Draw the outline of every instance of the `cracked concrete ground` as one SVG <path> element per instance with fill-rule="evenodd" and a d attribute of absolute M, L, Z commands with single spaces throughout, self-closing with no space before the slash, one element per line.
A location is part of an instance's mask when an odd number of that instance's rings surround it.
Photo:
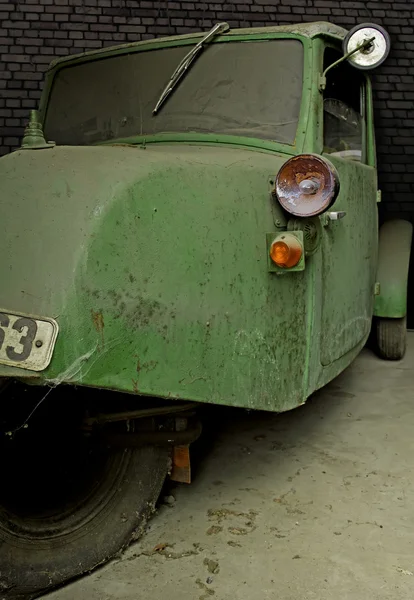
<path fill-rule="evenodd" d="M 333 600 L 413 600 L 414 590 L 414 334 L 409 334 L 409 352 L 403 362 L 384 363 L 366 349 L 349 369 L 302 407 L 286 414 L 247 413 L 241 410 L 213 409 L 216 428 L 203 448 L 192 485 L 171 488 L 176 500 L 173 505 L 162 505 L 144 537 L 109 565 L 47 596 L 47 600 L 184 600 Z"/>

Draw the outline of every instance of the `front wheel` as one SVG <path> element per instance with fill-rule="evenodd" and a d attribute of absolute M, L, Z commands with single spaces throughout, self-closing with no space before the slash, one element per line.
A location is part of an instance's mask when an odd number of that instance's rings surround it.
<path fill-rule="evenodd" d="M 406 317 L 401 318 L 378 318 L 377 323 L 377 343 L 380 356 L 388 360 L 400 360 L 405 356 L 407 335 L 406 326 Z"/>
<path fill-rule="evenodd" d="M 118 451 L 97 445 L 74 426 L 78 418 L 83 415 L 82 407 L 73 411 L 75 403 L 69 395 L 70 406 L 61 398 L 35 414 L 27 429 L 21 430 L 10 440 L 6 435 L 1 441 L 2 483 L 0 490 L 0 598 L 30 598 L 93 569 L 109 559 L 141 534 L 157 500 L 168 469 L 168 452 L 164 448 L 144 447 Z"/>

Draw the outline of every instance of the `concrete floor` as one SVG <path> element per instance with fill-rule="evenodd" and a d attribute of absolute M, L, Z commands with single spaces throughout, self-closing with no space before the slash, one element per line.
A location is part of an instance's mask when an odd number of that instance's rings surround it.
<path fill-rule="evenodd" d="M 217 412 L 224 420 L 203 452 L 192 485 L 172 488 L 177 501 L 172 507 L 163 505 L 151 523 L 147 534 L 119 559 L 90 575 L 47 596 L 47 600 L 184 600 L 276 600 L 403 600 L 414 599 L 414 334 L 410 334 L 409 352 L 402 363 L 388 363 L 380 360 L 366 350 L 349 369 L 301 408 L 282 416 L 223 409 Z"/>

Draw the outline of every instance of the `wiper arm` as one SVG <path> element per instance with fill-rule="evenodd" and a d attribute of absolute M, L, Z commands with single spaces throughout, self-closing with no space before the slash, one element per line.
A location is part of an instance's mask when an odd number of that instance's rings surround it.
<path fill-rule="evenodd" d="M 210 42 L 216 36 L 229 30 L 230 28 L 228 24 L 224 22 L 220 23 L 217 23 L 181 61 L 173 73 L 167 85 L 163 91 L 152 113 L 156 115 L 168 97 L 188 70 L 192 63 L 204 48 L 204 46 Z"/>

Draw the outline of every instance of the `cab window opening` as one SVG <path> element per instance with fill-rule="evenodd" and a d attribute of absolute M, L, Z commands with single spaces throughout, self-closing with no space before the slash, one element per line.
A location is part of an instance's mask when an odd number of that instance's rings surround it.
<path fill-rule="evenodd" d="M 363 104 L 364 98 L 364 76 L 345 61 L 330 71 L 327 78 L 327 83 L 323 98 L 324 153 L 361 162 L 363 161 L 363 146 L 364 116 Z M 327 47 L 324 58 L 324 69 L 341 57 L 340 52 Z"/>

